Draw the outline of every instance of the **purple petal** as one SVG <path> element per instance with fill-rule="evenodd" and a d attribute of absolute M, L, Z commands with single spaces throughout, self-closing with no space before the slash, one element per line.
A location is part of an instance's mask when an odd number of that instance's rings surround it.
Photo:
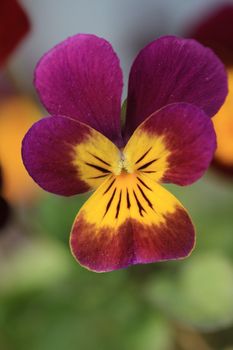
<path fill-rule="evenodd" d="M 66 117 L 57 116 L 43 119 L 33 125 L 24 138 L 22 146 L 22 154 L 24 165 L 31 176 L 43 189 L 56 194 L 68 196 L 84 192 L 97 187 L 104 181 L 110 172 L 110 170 L 104 168 L 108 163 L 102 160 L 99 167 L 98 161 L 100 162 L 102 157 L 109 162 L 115 155 L 117 149 L 115 145 L 105 137 L 92 128 L 84 124 Z M 106 149 L 109 150 L 109 156 L 106 155 Z"/>
<path fill-rule="evenodd" d="M 121 97 L 123 83 L 122 80 L 122 74 L 118 59 L 110 44 L 105 40 L 93 35 L 84 34 L 80 34 L 69 38 L 58 45 L 42 57 L 37 66 L 35 73 L 35 84 L 41 99 L 44 105 L 51 114 L 58 115 L 63 115 L 84 122 L 102 133 L 110 139 L 117 143 L 121 137 L 120 134 L 120 119 Z"/>
<path fill-rule="evenodd" d="M 187 102 L 195 105 L 203 109 L 208 116 L 213 116 L 221 106 L 224 101 L 227 94 L 227 79 L 224 67 L 220 61 L 210 49 L 204 47 L 194 40 L 188 39 L 183 39 L 171 36 L 167 36 L 154 41 L 143 49 L 136 58 L 133 64 L 130 75 L 129 84 L 126 124 L 126 137 L 131 134 L 136 127 L 152 113 L 168 104 L 179 102 Z"/>
<path fill-rule="evenodd" d="M 169 105 L 154 113 L 143 123 L 138 127 L 127 144 L 126 149 L 137 143 L 139 137 L 143 138 L 147 151 L 143 159 L 139 164 L 139 169 L 154 181 L 160 176 L 160 182 L 174 183 L 180 185 L 188 185 L 199 179 L 207 169 L 213 157 L 216 147 L 216 138 L 212 121 L 201 109 L 193 105 L 182 103 L 178 103 Z M 134 155 L 131 150 L 131 159 L 134 159 Z M 137 159 L 138 154 L 135 151 Z"/>

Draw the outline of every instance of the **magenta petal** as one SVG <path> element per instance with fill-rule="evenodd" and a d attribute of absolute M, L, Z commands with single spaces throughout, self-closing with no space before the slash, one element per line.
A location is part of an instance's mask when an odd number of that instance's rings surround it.
<path fill-rule="evenodd" d="M 155 111 L 169 104 L 179 102 L 187 102 L 195 105 L 203 109 L 208 116 L 214 116 L 224 101 L 227 94 L 227 79 L 224 67 L 221 62 L 210 49 L 204 47 L 194 40 L 188 39 L 183 39 L 171 36 L 167 36 L 154 41 L 143 49 L 136 58 L 131 69 L 129 84 L 126 124 L 126 135 L 130 135 L 135 128 L 146 118 Z"/>
<path fill-rule="evenodd" d="M 69 38 L 55 47 L 42 57 L 37 66 L 35 73 L 35 85 L 42 101 L 44 105 L 51 114 L 58 115 L 63 115 L 80 121 L 89 125 L 103 134 L 114 142 L 119 142 L 120 137 L 120 120 L 121 96 L 123 83 L 122 74 L 118 59 L 110 44 L 105 40 L 93 35 L 80 34 Z"/>
<path fill-rule="evenodd" d="M 161 181 L 181 185 L 188 185 L 199 179 L 207 169 L 213 157 L 216 147 L 216 137 L 212 121 L 201 109 L 193 105 L 182 103 L 178 103 L 169 105 L 156 112 L 150 117 L 137 129 L 147 134 L 151 140 L 155 139 L 161 135 L 169 154 L 166 160 L 167 165 Z M 146 175 L 153 179 L 153 171 Z M 153 153 L 149 156 L 153 158 Z M 152 165 L 149 170 L 153 170 Z"/>
<path fill-rule="evenodd" d="M 85 182 L 80 179 L 77 167 L 74 164 L 74 147 L 84 141 L 89 137 L 91 128 L 85 125 L 71 119 L 57 116 L 43 119 L 33 125 L 24 138 L 22 146 L 22 156 L 25 167 L 33 179 L 44 189 L 50 192 L 61 195 L 68 196 L 88 191 L 90 188 Z"/>

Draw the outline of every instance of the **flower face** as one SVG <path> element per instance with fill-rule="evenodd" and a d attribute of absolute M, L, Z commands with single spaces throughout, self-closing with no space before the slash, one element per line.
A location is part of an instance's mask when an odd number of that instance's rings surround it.
<path fill-rule="evenodd" d="M 120 121 L 122 82 L 122 75 L 118 59 L 108 42 L 93 35 L 81 34 L 68 39 L 53 49 L 43 57 L 36 68 L 35 77 L 35 84 L 41 99 L 51 116 L 36 123 L 28 132 L 23 140 L 22 153 L 24 163 L 29 173 L 38 184 L 46 190 L 58 194 L 68 196 L 92 190 L 96 190 L 78 213 L 72 228 L 70 243 L 73 255 L 84 266 L 95 271 L 110 271 L 134 264 L 181 258 L 189 255 L 194 246 L 195 238 L 193 225 L 185 209 L 177 199 L 161 186 L 162 182 L 184 185 L 190 184 L 200 178 L 209 165 L 216 147 L 215 134 L 210 117 L 217 112 L 224 100 L 227 93 L 226 77 L 223 66 L 211 51 L 192 40 L 186 40 L 174 37 L 163 37 L 153 42 L 141 51 L 134 62 L 130 74 L 125 127 L 121 130 Z"/>

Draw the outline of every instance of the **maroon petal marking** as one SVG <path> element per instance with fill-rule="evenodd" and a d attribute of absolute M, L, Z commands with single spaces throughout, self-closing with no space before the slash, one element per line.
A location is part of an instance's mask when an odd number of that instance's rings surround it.
<path fill-rule="evenodd" d="M 105 272 L 125 268 L 131 265 L 157 262 L 167 260 L 183 258 L 189 255 L 193 248 L 195 243 L 195 232 L 191 221 L 184 209 L 178 208 L 175 213 L 165 215 L 165 223 L 158 226 L 154 225 L 144 225 L 136 220 L 129 218 L 118 229 L 103 227 L 99 229 L 98 225 L 90 224 L 83 215 L 79 216 L 73 227 L 71 239 L 70 243 L 72 251 L 79 263 L 91 270 L 98 272 Z"/>

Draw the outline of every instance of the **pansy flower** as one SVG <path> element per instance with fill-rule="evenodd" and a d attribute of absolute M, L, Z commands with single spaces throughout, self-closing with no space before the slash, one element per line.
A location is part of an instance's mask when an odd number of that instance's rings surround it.
<path fill-rule="evenodd" d="M 42 102 L 51 115 L 41 120 L 32 126 L 24 138 L 22 148 L 23 161 L 30 175 L 43 189 L 59 195 L 70 196 L 88 191 L 94 191 L 77 215 L 71 231 L 70 244 L 73 255 L 83 266 L 98 272 L 109 271 L 135 264 L 182 258 L 190 254 L 195 244 L 195 233 L 190 217 L 180 202 L 160 184 L 165 183 L 173 183 L 179 185 L 188 185 L 200 178 L 208 167 L 216 147 L 215 133 L 210 117 L 216 113 L 222 104 L 227 94 L 227 85 L 224 67 L 212 51 L 193 40 L 189 40 L 171 36 L 163 37 L 146 46 L 135 59 L 130 72 L 125 126 L 121 129 L 120 116 L 121 112 L 122 74 L 117 56 L 108 42 L 101 38 L 91 35 L 80 34 L 67 39 L 43 56 L 36 68 L 35 75 L 35 85 Z"/>
<path fill-rule="evenodd" d="M 200 42 L 212 48 L 217 55 L 221 58 L 225 65 L 228 73 L 229 89 L 229 93 L 223 106 L 213 119 L 214 126 L 217 137 L 217 149 L 214 158 L 213 164 L 215 168 L 221 170 L 223 173 L 232 177 L 233 173 L 233 5 L 229 4 L 225 4 L 217 8 L 196 24 L 195 28 L 189 31 L 189 36 L 193 37 Z"/>

